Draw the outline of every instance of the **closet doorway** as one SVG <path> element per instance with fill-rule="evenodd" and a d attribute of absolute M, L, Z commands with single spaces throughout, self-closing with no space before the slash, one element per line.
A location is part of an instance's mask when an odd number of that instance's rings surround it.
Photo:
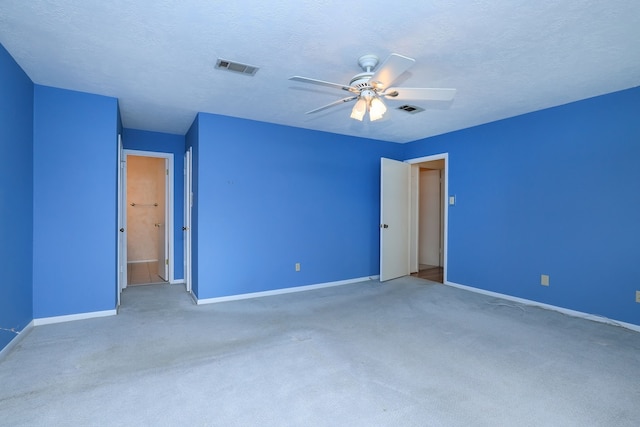
<path fill-rule="evenodd" d="M 172 218 L 170 206 L 173 206 L 171 186 L 172 180 L 172 154 L 141 152 L 133 150 L 125 150 L 126 182 L 124 194 L 126 210 L 126 282 L 128 286 L 171 282 L 172 269 L 170 264 L 172 247 L 168 244 L 171 240 Z"/>
<path fill-rule="evenodd" d="M 446 156 L 434 156 L 412 164 L 412 211 L 411 264 L 410 268 L 412 275 L 429 280 L 444 283 L 445 250 L 446 192 Z"/>

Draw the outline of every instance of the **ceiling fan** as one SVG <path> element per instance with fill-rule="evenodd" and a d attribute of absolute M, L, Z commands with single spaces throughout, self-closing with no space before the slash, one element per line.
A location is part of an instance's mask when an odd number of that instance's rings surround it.
<path fill-rule="evenodd" d="M 341 99 L 307 112 L 305 114 L 312 114 L 347 102 L 356 101 L 351 113 L 350 117 L 361 122 L 368 111 L 370 121 L 374 121 L 382 118 L 387 109 L 382 98 L 397 100 L 418 100 L 451 101 L 455 95 L 457 89 L 443 88 L 413 88 L 393 87 L 389 86 L 415 63 L 414 59 L 398 54 L 392 53 L 377 70 L 379 58 L 371 54 L 360 57 L 358 63 L 364 72 L 355 75 L 348 85 L 344 85 L 305 77 L 297 76 L 290 77 L 289 80 L 329 87 L 350 92 L 350 96 Z"/>

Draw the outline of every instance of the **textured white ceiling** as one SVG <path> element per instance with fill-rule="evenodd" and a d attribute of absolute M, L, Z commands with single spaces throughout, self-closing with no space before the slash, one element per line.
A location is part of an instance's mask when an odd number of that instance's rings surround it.
<path fill-rule="evenodd" d="M 35 83 L 117 97 L 125 127 L 180 134 L 184 134 L 199 111 L 337 133 L 397 142 L 406 142 L 640 85 L 640 0 L 508 0 L 354 1 L 320 0 L 309 1 L 207 0 L 0 0 L 0 41 Z M 311 116 L 303 113 L 345 96 L 338 90 L 288 81 L 289 76 L 298 75 L 344 84 L 360 71 L 356 59 L 371 52 L 383 59 L 393 52 L 416 58 L 416 63 L 395 85 L 411 87 L 451 87 L 459 89 L 453 104 L 413 102 L 426 110 L 414 115 L 391 108 L 383 120 L 358 122 L 349 118 L 351 104 L 344 104 Z M 213 69 L 218 57 L 261 67 L 254 77 Z M 402 104 L 388 100 L 390 108 Z"/>

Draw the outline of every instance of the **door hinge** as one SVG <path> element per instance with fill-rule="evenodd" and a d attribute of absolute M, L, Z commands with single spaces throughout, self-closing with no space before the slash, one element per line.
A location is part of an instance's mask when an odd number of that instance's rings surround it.
<path fill-rule="evenodd" d="M 166 174 L 168 177 L 169 173 L 169 171 L 167 168 L 166 170 Z"/>
<path fill-rule="evenodd" d="M 169 261 L 167 258 L 165 261 L 166 266 L 167 265 L 169 265 Z"/>

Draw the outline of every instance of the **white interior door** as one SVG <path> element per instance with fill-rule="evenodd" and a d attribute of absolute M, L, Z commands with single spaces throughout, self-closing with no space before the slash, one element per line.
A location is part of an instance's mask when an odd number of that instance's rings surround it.
<path fill-rule="evenodd" d="M 408 275 L 410 270 L 409 253 L 410 193 L 410 165 L 399 161 L 381 158 L 381 213 L 380 236 L 380 282 Z"/>
<path fill-rule="evenodd" d="M 127 287 L 127 247 L 126 224 L 127 213 L 126 208 L 126 157 L 124 154 L 121 136 L 119 133 L 118 138 L 118 192 L 118 252 L 117 299 L 117 305 L 120 306 L 120 298 L 122 290 Z"/>
<path fill-rule="evenodd" d="M 191 228 L 192 206 L 193 199 L 192 190 L 192 149 L 191 146 L 185 154 L 184 177 L 185 188 L 184 193 L 184 224 L 183 228 L 184 236 L 184 276 L 186 291 L 191 292 L 191 286 L 192 282 L 191 277 Z"/>
<path fill-rule="evenodd" d="M 158 171 L 159 176 L 157 182 L 165 184 L 158 191 L 159 208 L 158 211 L 159 215 L 156 223 L 158 238 L 157 240 L 158 244 L 157 252 L 158 266 L 158 275 L 163 281 L 168 281 L 168 241 L 166 221 L 168 217 L 167 212 L 168 202 L 169 198 L 167 196 L 169 170 L 167 166 L 167 159 L 164 160 L 161 170 Z"/>
<path fill-rule="evenodd" d="M 163 281 L 167 281 L 167 262 L 165 244 L 166 227 L 164 222 L 159 222 L 154 225 L 157 227 L 158 241 L 158 260 L 157 264 L 158 268 L 157 274 Z"/>

